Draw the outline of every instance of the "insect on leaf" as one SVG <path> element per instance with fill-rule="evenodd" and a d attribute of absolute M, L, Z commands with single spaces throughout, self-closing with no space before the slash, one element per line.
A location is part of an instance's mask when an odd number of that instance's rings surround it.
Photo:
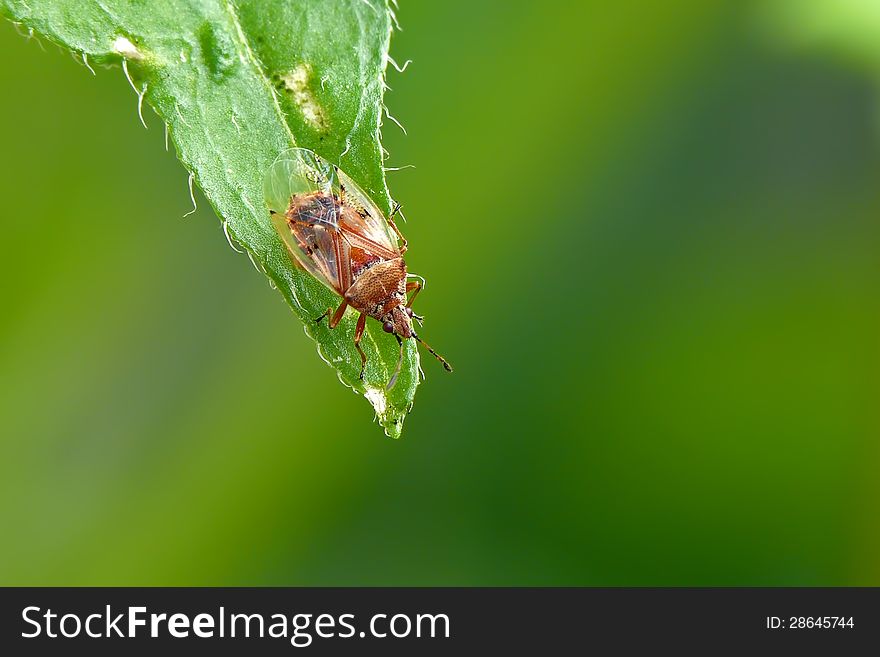
<path fill-rule="evenodd" d="M 417 347 L 406 340 L 402 371 L 390 391 L 385 388 L 398 363 L 399 345 L 370 320 L 362 345 L 369 359 L 363 382 L 360 378 L 360 360 L 352 341 L 357 314 L 349 311 L 334 331 L 312 321 L 340 299 L 307 272 L 295 266 L 271 222 L 263 192 L 264 175 L 279 153 L 294 146 L 307 148 L 341 167 L 387 217 L 392 205 L 385 182 L 380 134 L 385 70 L 392 27 L 391 8 L 386 0 L 161 0 L 146 2 L 123 0 L 0 0 L 0 12 L 24 29 L 72 51 L 87 65 L 120 65 L 137 94 L 138 108 L 151 107 L 166 125 L 181 160 L 216 211 L 232 238 L 244 247 L 281 292 L 316 344 L 323 359 L 336 369 L 341 382 L 368 398 L 388 436 L 399 437 L 419 380 Z"/>

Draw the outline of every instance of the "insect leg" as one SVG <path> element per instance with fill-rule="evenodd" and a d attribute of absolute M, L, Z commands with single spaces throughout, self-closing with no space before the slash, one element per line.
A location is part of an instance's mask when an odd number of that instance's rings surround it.
<path fill-rule="evenodd" d="M 388 223 L 398 237 L 403 243 L 400 249 L 401 256 L 407 251 L 408 246 L 408 242 L 396 225 L 392 217 L 400 210 L 401 206 L 398 202 L 387 219 Z"/>
<path fill-rule="evenodd" d="M 366 356 L 360 345 L 361 340 L 365 329 L 366 319 L 367 318 L 366 314 L 361 313 L 356 326 L 354 338 L 354 342 L 357 350 L 361 358 L 362 362 L 360 377 L 362 381 L 364 380 L 365 368 L 367 360 Z"/>
<path fill-rule="evenodd" d="M 415 290 L 405 306 L 408 310 L 411 317 L 417 320 L 421 326 L 425 318 L 413 312 L 411 307 L 416 296 L 422 290 L 424 286 L 420 281 L 409 281 L 406 285 L 406 292 L 408 293 L 413 290 Z"/>
<path fill-rule="evenodd" d="M 327 309 L 321 316 L 314 320 L 316 323 L 320 323 L 320 321 L 326 317 L 330 317 L 328 324 L 328 328 L 333 329 L 338 325 L 344 315 L 347 306 L 347 302 L 343 301 L 334 314 L 332 307 Z"/>
<path fill-rule="evenodd" d="M 412 295 L 407 302 L 406 307 L 411 307 L 418 293 L 422 290 L 423 286 L 420 281 L 408 281 L 406 284 L 406 292 L 407 294 L 412 291 L 414 291 Z"/>

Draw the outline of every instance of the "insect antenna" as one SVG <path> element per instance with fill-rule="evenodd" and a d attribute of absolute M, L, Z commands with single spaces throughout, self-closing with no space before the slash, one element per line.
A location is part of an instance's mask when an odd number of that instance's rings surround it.
<path fill-rule="evenodd" d="M 415 339 L 438 360 L 448 372 L 452 372 L 453 370 L 452 366 L 440 355 L 432 348 L 426 343 L 414 332 L 412 334 Z"/>
<path fill-rule="evenodd" d="M 396 383 L 397 378 L 400 373 L 402 367 L 403 353 L 403 342 L 401 338 L 395 333 L 395 337 L 399 344 L 400 349 L 399 358 L 395 370 L 386 387 L 387 391 L 392 389 Z"/>

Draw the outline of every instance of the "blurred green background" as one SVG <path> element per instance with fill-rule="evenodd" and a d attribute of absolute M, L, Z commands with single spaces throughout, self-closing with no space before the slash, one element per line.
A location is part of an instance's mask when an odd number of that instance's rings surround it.
<path fill-rule="evenodd" d="M 7 22 L 0 25 L 3 150 L 0 178 L 3 242 L 0 329 L 0 584 L 121 585 L 880 585 L 880 342 L 880 135 L 876 97 L 880 74 L 880 13 L 864 2 L 716 2 L 677 0 L 661 3 L 404 2 L 391 54 L 415 61 L 404 74 L 389 73 L 388 105 L 410 136 L 388 123 L 383 131 L 393 166 L 417 165 L 389 176 L 392 193 L 406 207 L 410 268 L 430 279 L 419 301 L 427 337 L 458 369 L 449 377 L 425 358 L 427 375 L 401 441 L 384 438 L 365 401 L 340 386 L 279 296 L 226 241 L 205 200 L 191 217 L 186 172 L 164 147 L 161 122 L 148 112 L 148 132 L 137 121 L 136 100 L 119 69 L 99 69 L 95 78 L 68 54 L 23 38 Z"/>

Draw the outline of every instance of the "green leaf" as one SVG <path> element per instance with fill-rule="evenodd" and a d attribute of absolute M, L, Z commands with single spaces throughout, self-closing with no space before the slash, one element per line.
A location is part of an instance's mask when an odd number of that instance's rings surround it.
<path fill-rule="evenodd" d="M 213 206 L 231 237 L 243 246 L 280 291 L 316 342 L 322 358 L 337 370 L 341 382 L 367 397 L 389 436 L 399 437 L 419 381 L 419 357 L 413 340 L 406 340 L 403 368 L 394 388 L 385 391 L 399 356 L 398 344 L 370 319 L 363 344 L 368 360 L 365 383 L 359 380 L 360 360 L 352 342 L 356 314 L 350 309 L 342 323 L 333 331 L 312 321 L 341 300 L 308 275 L 294 267 L 271 224 L 263 197 L 263 176 L 278 153 L 294 145 L 309 148 L 346 171 L 386 213 L 392 207 L 385 181 L 380 133 L 384 79 L 393 15 L 386 0 L 103 0 L 0 0 L 0 11 L 17 24 L 75 52 L 87 64 L 121 64 L 141 101 L 149 104 L 167 126 L 181 160 Z"/>

